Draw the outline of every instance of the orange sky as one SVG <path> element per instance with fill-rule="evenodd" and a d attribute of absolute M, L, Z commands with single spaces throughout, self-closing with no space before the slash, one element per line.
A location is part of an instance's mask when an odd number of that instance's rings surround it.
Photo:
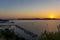
<path fill-rule="evenodd" d="M 16 1 L 11 0 L 13 1 L 9 0 L 10 1 L 4 0 L 6 1 L 0 1 L 0 18 L 48 18 L 52 17 L 56 18 L 60 18 L 60 1 L 58 0 L 50 0 L 46 1 L 48 0 L 42 1 L 43 0 L 37 1 L 39 0 L 33 1 L 34 0 L 23 1 L 19 0 L 21 1 L 14 0 Z"/>

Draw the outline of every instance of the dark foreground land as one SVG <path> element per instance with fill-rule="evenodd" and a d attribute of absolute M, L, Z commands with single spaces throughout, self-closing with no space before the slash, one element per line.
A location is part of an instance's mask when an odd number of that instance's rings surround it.
<path fill-rule="evenodd" d="M 40 40 L 60 40 L 60 32 L 53 32 L 55 33 L 51 32 L 48 32 L 44 31 L 46 32 L 42 33 L 39 39 Z"/>
<path fill-rule="evenodd" d="M 0 40 L 24 40 L 26 39 L 22 37 L 18 37 L 17 34 L 16 36 L 14 32 L 9 30 L 10 29 L 6 29 L 4 30 L 0 30 Z"/>
<path fill-rule="evenodd" d="M 0 30 L 0 40 L 24 40 L 26 39 L 22 37 L 18 37 L 18 36 L 14 34 L 15 33 L 7 29 L 3 30 Z M 60 32 L 50 32 L 44 31 L 38 39 L 39 40 L 60 40 Z"/>

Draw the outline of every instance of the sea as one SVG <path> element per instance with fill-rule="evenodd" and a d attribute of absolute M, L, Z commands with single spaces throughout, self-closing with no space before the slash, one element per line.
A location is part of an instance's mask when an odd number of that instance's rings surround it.
<path fill-rule="evenodd" d="M 13 20 L 13 22 L 16 22 L 14 23 L 25 29 L 38 35 L 39 35 L 45 31 L 51 32 L 55 32 L 58 31 L 57 25 L 58 27 L 60 24 L 60 20 Z"/>

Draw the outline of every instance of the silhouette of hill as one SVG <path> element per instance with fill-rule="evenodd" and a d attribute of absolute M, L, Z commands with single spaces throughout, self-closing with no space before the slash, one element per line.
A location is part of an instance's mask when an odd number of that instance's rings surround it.
<path fill-rule="evenodd" d="M 60 20 L 59 18 L 19 18 L 16 20 Z"/>

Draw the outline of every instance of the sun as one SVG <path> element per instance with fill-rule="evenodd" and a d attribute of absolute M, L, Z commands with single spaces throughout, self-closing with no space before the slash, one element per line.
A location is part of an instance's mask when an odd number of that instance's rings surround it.
<path fill-rule="evenodd" d="M 55 16 L 51 15 L 50 14 L 49 18 L 57 18 Z"/>

